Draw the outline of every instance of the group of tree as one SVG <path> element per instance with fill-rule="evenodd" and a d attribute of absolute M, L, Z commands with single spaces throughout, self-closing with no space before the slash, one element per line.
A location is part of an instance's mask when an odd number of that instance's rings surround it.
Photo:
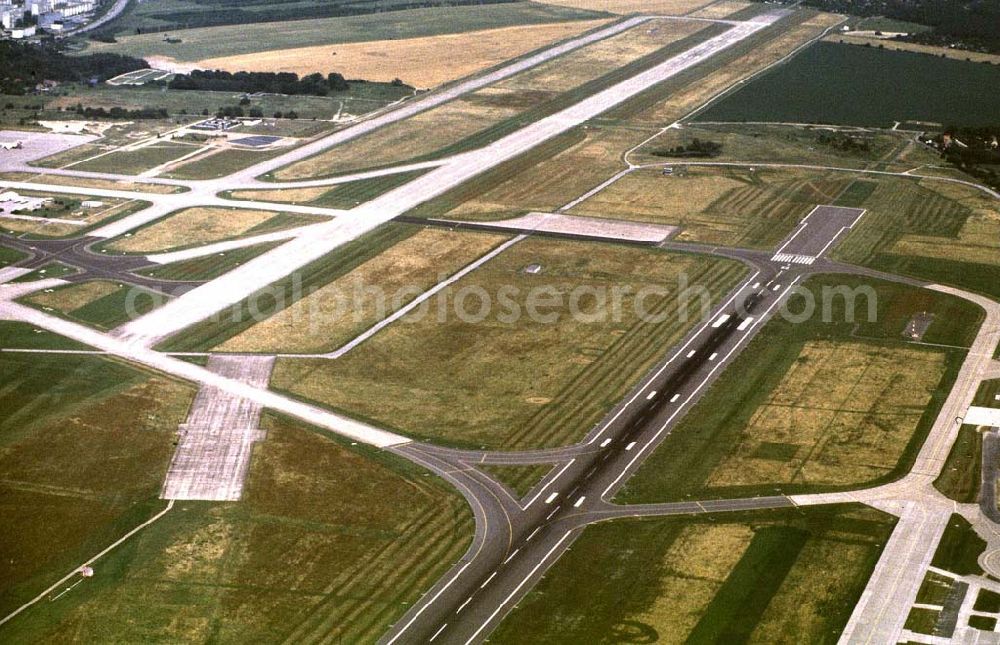
<path fill-rule="evenodd" d="M 722 153 L 722 144 L 712 141 L 693 138 L 691 142 L 685 145 L 681 145 L 655 149 L 651 151 L 654 156 L 680 158 L 696 158 L 715 157 Z"/>
<path fill-rule="evenodd" d="M 252 107 L 244 110 L 242 106 L 223 106 L 218 109 L 214 115 L 218 118 L 237 118 L 242 117 L 259 118 L 263 118 L 264 114 L 262 109 L 256 107 Z M 280 111 L 274 112 L 273 118 L 279 118 L 296 119 L 300 116 L 293 110 L 284 113 Z M 203 111 L 203 115 L 208 116 L 207 109 Z"/>
<path fill-rule="evenodd" d="M 956 167 L 994 188 L 1000 188 L 1000 125 L 990 127 L 950 127 L 946 134 L 939 135 L 933 139 L 943 158 Z"/>
<path fill-rule="evenodd" d="M 76 56 L 69 56 L 63 53 L 58 44 L 35 44 L 12 41 L 0 41 L 0 93 L 18 95 L 23 95 L 33 90 L 37 84 L 45 80 L 65 82 L 87 82 L 93 79 L 101 81 L 127 72 L 150 67 L 144 60 L 116 54 L 105 53 Z"/>
<path fill-rule="evenodd" d="M 903 40 L 932 45 L 959 45 L 964 49 L 1000 53 L 1000 3 L 995 0 L 804 0 L 803 4 L 836 13 L 844 13 L 867 17 L 880 16 L 927 26 L 930 30 L 906 35 Z"/>
<path fill-rule="evenodd" d="M 350 86 L 340 73 L 331 73 L 325 76 L 319 73 L 310 74 L 301 78 L 296 73 L 282 72 L 238 72 L 234 73 L 218 70 L 196 70 L 186 74 L 178 74 L 169 82 L 168 88 L 178 90 L 201 90 L 252 93 L 266 93 L 290 95 L 302 95 L 325 96 L 331 93 L 347 91 Z"/>
<path fill-rule="evenodd" d="M 869 138 L 854 136 L 841 132 L 821 132 L 816 139 L 819 144 L 831 147 L 842 152 L 855 152 L 866 153 L 871 151 L 872 146 L 872 142 Z"/>
<path fill-rule="evenodd" d="M 74 110 L 77 114 L 88 119 L 101 119 L 105 118 L 114 119 L 128 119 L 132 120 L 151 119 L 164 119 L 169 118 L 169 114 L 165 108 L 156 108 L 146 107 L 138 109 L 127 109 L 119 107 L 114 107 L 107 109 L 100 107 L 95 108 L 91 107 L 84 107 L 78 104 Z"/>

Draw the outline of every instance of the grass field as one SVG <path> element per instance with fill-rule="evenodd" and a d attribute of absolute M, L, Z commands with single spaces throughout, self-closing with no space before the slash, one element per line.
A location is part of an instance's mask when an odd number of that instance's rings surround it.
<path fill-rule="evenodd" d="M 974 405 L 989 407 L 1000 408 L 1000 379 L 986 380 L 981 384 L 974 401 Z"/>
<path fill-rule="evenodd" d="M 163 176 L 168 178 L 179 179 L 212 179 L 226 176 L 249 166 L 277 156 L 288 151 L 280 148 L 262 151 L 227 148 L 209 155 L 194 158 L 166 172 Z"/>
<path fill-rule="evenodd" d="M 888 41 L 875 36 L 871 36 L 856 34 L 836 34 L 828 36 L 824 41 L 834 43 L 842 43 L 851 45 L 877 48 L 880 44 L 885 49 L 893 51 L 910 52 L 961 61 L 996 64 L 1000 61 L 1000 55 L 940 46 L 923 45 L 918 43 L 899 41 Z"/>
<path fill-rule="evenodd" d="M 716 467 L 706 483 L 710 487 L 762 486 L 767 484 L 846 485 L 880 479 L 892 472 L 910 441 L 943 376 L 945 356 L 938 352 L 837 341 L 808 341 L 780 382 L 756 409 L 726 458 Z"/>
<path fill-rule="evenodd" d="M 788 236 L 817 203 L 830 203 L 848 184 L 846 180 L 820 173 L 728 169 L 724 170 L 692 168 L 681 176 L 664 177 L 658 169 L 632 172 L 601 192 L 572 209 L 570 213 L 674 225 L 682 228 L 677 240 L 753 248 L 771 248 Z"/>
<path fill-rule="evenodd" d="M 688 495 L 719 497 L 828 490 L 885 482 L 902 474 L 917 452 L 953 382 L 966 352 L 959 349 L 906 345 L 901 334 L 914 313 L 925 311 L 936 317 L 924 338 L 924 342 L 968 347 L 983 317 L 979 309 L 957 298 L 891 283 L 827 276 L 810 278 L 804 285 L 822 303 L 823 287 L 870 285 L 876 292 L 876 322 L 866 322 L 865 298 L 856 303 L 858 323 L 848 322 L 843 298 L 827 298 L 831 303 L 829 317 L 823 317 L 821 304 L 810 319 L 798 324 L 779 317 L 772 320 L 674 429 L 618 495 L 626 502 L 650 502 L 683 499 Z M 802 312 L 803 296 L 794 295 L 788 307 L 791 312 Z M 821 349 L 840 357 L 828 363 L 815 353 Z M 837 418 L 817 433 L 815 423 L 821 418 Z M 772 407 L 779 401 L 788 408 Z"/>
<path fill-rule="evenodd" d="M 329 44 L 210 58 L 198 62 L 199 66 L 210 69 L 295 72 L 304 75 L 323 69 L 335 70 L 350 79 L 357 78 L 388 83 L 398 78 L 414 88 L 430 88 L 460 78 L 555 42 L 568 38 L 603 24 L 604 20 L 577 21 L 501 28 L 407 39 L 377 40 L 354 43 Z M 452 55 L 457 51 L 463 52 L 459 59 Z"/>
<path fill-rule="evenodd" d="M 130 34 L 119 37 L 117 44 L 90 43 L 85 53 L 112 52 L 141 57 L 162 57 L 185 62 L 193 62 L 210 58 L 290 49 L 310 46 L 388 40 L 399 40 L 498 28 L 595 19 L 608 16 L 597 12 L 520 2 L 507 4 L 423 8 L 355 16 L 243 24 L 236 28 L 228 26 L 187 29 L 171 31 L 170 36 L 183 41 L 179 43 L 165 42 L 163 33 Z M 318 61 L 311 71 L 326 72 L 338 71 L 337 61 L 331 56 L 328 60 Z"/>
<path fill-rule="evenodd" d="M 823 42 L 814 45 L 785 65 L 781 66 L 706 110 L 697 118 L 710 121 L 821 122 L 865 126 L 891 127 L 894 122 L 931 122 L 944 125 L 985 126 L 992 122 L 1000 107 L 995 94 L 981 92 L 981 88 L 1000 83 L 1000 72 L 995 66 L 940 58 L 925 54 L 893 51 Z M 941 78 L 949 78 L 949 92 L 928 92 L 927 89 Z M 867 96 L 866 101 L 844 101 L 844 96 Z"/>
<path fill-rule="evenodd" d="M 96 565 L 96 575 L 56 602 L 43 603 L 4 627 L 0 634 L 13 641 L 100 640 L 111 632 L 130 640 L 275 642 L 286 638 L 298 642 L 327 638 L 349 642 L 373 642 L 461 555 L 472 535 L 472 518 L 460 497 L 411 465 L 384 454 L 360 453 L 293 422 L 278 418 L 264 418 L 268 439 L 256 447 L 244 495 L 239 504 L 181 502 L 168 514 Z"/>
<path fill-rule="evenodd" d="M 755 643 L 795 642 L 834 643 L 844 627 L 892 529 L 893 518 L 861 505 L 796 510 L 714 515 L 709 518 L 622 520 L 590 526 L 567 552 L 489 638 L 494 643 L 521 643 L 525 633 L 544 643 L 613 642 L 714 643 L 746 642 Z"/>
<path fill-rule="evenodd" d="M 975 426 L 964 425 L 960 428 L 959 433 L 939 476 L 934 482 L 934 487 L 948 498 L 963 503 L 976 503 L 980 491 L 982 462 L 982 435 Z"/>
<path fill-rule="evenodd" d="M 539 465 L 522 465 L 518 466 L 498 465 L 482 465 L 478 467 L 496 480 L 510 488 L 518 497 L 523 497 L 552 470 L 553 466 L 549 464 L 541 464 Z"/>
<path fill-rule="evenodd" d="M 978 558 L 986 548 L 987 544 L 975 531 L 968 521 L 960 515 L 953 513 L 931 561 L 932 566 L 961 575 L 982 575 L 983 571 L 978 564 Z"/>
<path fill-rule="evenodd" d="M 482 256 L 507 238 L 501 235 L 458 232 L 436 229 L 423 229 L 338 278 L 324 285 L 312 285 L 316 289 L 284 309 L 216 347 L 219 352 L 299 353 L 324 352 L 333 350 L 400 308 L 441 280 Z"/>
<path fill-rule="evenodd" d="M 70 319 L 105 330 L 109 330 L 148 312 L 165 303 L 170 296 L 132 285 L 105 281 L 90 281 L 47 290 L 27 296 L 23 301 L 46 311 L 55 311 Z"/>
<path fill-rule="evenodd" d="M 170 457 L 177 425 L 183 421 L 194 392 L 190 387 L 97 357 L 2 354 L 0 368 L 5 386 L 0 407 L 0 496 L 6 528 L 0 537 L 0 578 L 4 592 L 0 596 L 0 611 L 5 615 L 163 506 L 156 498 Z M 0 639 L 12 640 L 14 623 L 0 631 Z"/>
<path fill-rule="evenodd" d="M 170 141 L 165 141 L 133 150 L 120 150 L 74 165 L 72 169 L 77 170 L 95 172 L 104 172 L 136 175 L 174 160 L 197 150 L 199 146 L 185 143 Z"/>
<path fill-rule="evenodd" d="M 544 0 L 545 4 L 621 14 L 640 13 L 656 13 L 681 15 L 693 12 L 711 3 L 712 0 Z"/>
<path fill-rule="evenodd" d="M 37 349 L 90 349 L 89 347 L 72 340 L 32 326 L 26 323 L 11 321 L 0 321 L 0 348 Z"/>
<path fill-rule="evenodd" d="M 323 218 L 305 215 L 220 207 L 192 207 L 181 211 L 100 245 L 102 249 L 122 253 L 135 253 L 142 254 L 167 251 L 251 235 L 298 227 L 327 220 Z"/>
<path fill-rule="evenodd" d="M 419 310 L 388 327 L 340 359 L 278 359 L 272 383 L 274 387 L 418 437 L 465 446 L 485 446 L 515 449 L 560 445 L 579 438 L 599 420 L 670 345 L 697 321 L 696 311 L 684 322 L 678 312 L 678 281 L 683 274 L 691 285 L 704 285 L 717 302 L 745 272 L 742 266 L 729 262 L 610 244 L 528 239 L 514 245 L 432 299 L 426 311 Z M 646 321 L 636 315 L 634 293 L 653 284 L 665 291 L 647 299 L 643 306 L 657 315 Z M 599 294 L 578 300 L 582 317 L 570 316 L 570 292 L 580 286 L 608 294 L 603 308 Z M 538 287 L 558 302 L 531 307 Z M 471 294 L 460 301 L 466 316 L 456 315 L 457 294 Z M 544 267 L 537 275 L 523 271 L 531 263 Z M 492 307 L 484 314 L 479 310 L 484 293 Z M 632 287 L 633 294 L 623 294 L 623 287 Z"/>
<path fill-rule="evenodd" d="M 180 280 L 205 281 L 214 279 L 262 253 L 277 246 L 281 242 L 275 242 L 255 245 L 223 253 L 159 266 L 155 268 L 142 270 L 139 274 L 166 280 Z"/>
<path fill-rule="evenodd" d="M 995 298 L 1000 296 L 1000 247 L 996 244 L 1000 231 L 1000 217 L 994 204 L 980 192 L 970 188 L 927 180 L 919 181 L 901 178 L 865 178 L 864 183 L 875 184 L 857 204 L 868 211 L 859 224 L 835 249 L 834 256 L 845 261 L 976 291 Z"/>

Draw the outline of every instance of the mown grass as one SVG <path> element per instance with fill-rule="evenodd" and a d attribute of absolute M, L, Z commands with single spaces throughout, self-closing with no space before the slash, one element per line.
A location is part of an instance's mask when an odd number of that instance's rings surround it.
<path fill-rule="evenodd" d="M 935 567 L 961 575 L 982 575 L 983 572 L 978 563 L 978 558 L 983 552 L 988 544 L 978 536 L 973 528 L 965 518 L 957 514 L 953 514 L 950 519 L 932 559 L 931 566 Z"/>
<path fill-rule="evenodd" d="M 278 359 L 272 385 L 300 397 L 396 428 L 412 436 L 453 445 L 499 447 L 511 450 L 560 445 L 579 438 L 605 415 L 647 369 L 698 320 L 694 309 L 684 321 L 676 295 L 679 275 L 685 275 L 689 285 L 704 285 L 714 302 L 721 300 L 747 271 L 738 263 L 613 244 L 531 238 L 516 244 L 432 298 L 426 310 L 403 318 L 339 359 Z M 592 318 L 571 315 L 569 294 L 580 286 L 609 294 L 606 314 Z M 485 317 L 470 318 L 456 313 L 457 294 L 485 292 L 492 303 Z M 539 309 L 542 315 L 531 315 L 529 301 L 536 288 L 553 289 L 559 303 Z M 650 284 L 665 290 L 643 303 L 652 316 L 636 316 L 634 295 Z M 511 300 L 519 313 L 507 317 L 500 290 L 513 289 Z M 624 289 L 620 306 L 611 306 L 613 289 Z M 534 262 L 544 267 L 539 275 L 528 274 L 523 269 Z M 461 305 L 478 311 L 479 297 L 470 297 Z M 596 300 L 580 301 L 587 312 Z"/>
<path fill-rule="evenodd" d="M 992 613 L 1000 613 L 1000 593 L 984 588 L 979 591 L 973 607 L 974 610 Z"/>
<path fill-rule="evenodd" d="M 0 354 L 0 376 L 5 385 L 0 397 L 0 494 L 6 529 L 0 536 L 1 607 L 5 615 L 162 507 L 157 495 L 172 452 L 172 444 L 177 427 L 184 419 L 194 392 L 189 386 L 96 356 L 72 355 Z M 9 629 L 2 639 L 13 638 Z"/>
<path fill-rule="evenodd" d="M 907 346 L 902 339 L 903 328 L 916 311 L 935 311 L 935 321 L 923 340 L 940 344 L 969 346 L 983 316 L 979 309 L 957 298 L 902 285 L 840 276 L 813 277 L 803 285 L 814 294 L 821 294 L 824 286 L 844 285 L 853 288 L 870 284 L 877 296 L 876 322 L 846 322 L 843 297 L 832 299 L 828 322 L 823 322 L 820 306 L 810 319 L 796 324 L 779 317 L 773 318 L 708 391 L 702 400 L 686 415 L 619 494 L 619 500 L 635 503 L 685 499 L 689 495 L 719 497 L 773 494 L 776 488 L 787 493 L 838 489 L 846 487 L 811 483 L 798 479 L 777 478 L 772 484 L 737 486 L 711 486 L 710 479 L 723 462 L 736 455 L 735 448 L 760 407 L 767 402 L 790 368 L 794 366 L 808 341 L 867 343 L 884 351 Z M 849 488 L 889 481 L 907 472 L 949 391 L 966 353 L 963 349 L 934 348 L 944 354 L 945 372 L 901 453 L 897 453 L 897 464 L 875 480 L 853 482 Z M 788 309 L 794 312 L 802 311 L 802 296 L 793 296 Z M 843 459 L 850 459 L 850 442 L 838 446 Z M 858 316 L 863 321 L 866 313 L 860 304 Z M 856 446 L 862 452 L 868 449 L 867 443 Z M 938 311 L 951 313 L 937 316 Z"/>
<path fill-rule="evenodd" d="M 67 275 L 71 275 L 78 272 L 76 268 L 57 262 L 50 262 L 36 270 L 18 277 L 10 282 L 21 283 L 53 278 L 59 278 Z"/>
<path fill-rule="evenodd" d="M 974 405 L 988 407 L 1000 408 L 1000 382 L 1000 378 L 991 380 L 983 381 L 978 390 L 973 403 Z"/>
<path fill-rule="evenodd" d="M 528 633 L 537 641 L 550 643 L 683 641 L 697 643 L 744 642 L 836 643 L 894 525 L 891 517 L 855 505 L 789 511 L 763 511 L 696 517 L 614 521 L 590 526 L 489 638 L 494 643 L 520 643 Z"/>
<path fill-rule="evenodd" d="M 391 224 L 379 228 L 338 248 L 332 253 L 304 267 L 293 276 L 282 279 L 214 317 L 196 324 L 162 344 L 163 351 L 207 351 L 299 300 L 309 293 L 310 289 L 327 284 L 416 232 L 420 227 Z M 282 294 L 282 298 L 277 298 L 275 294 Z"/>
<path fill-rule="evenodd" d="M 134 150 L 120 150 L 71 166 L 74 170 L 128 174 L 138 174 L 174 160 L 198 149 L 195 145 L 163 141 Z"/>
<path fill-rule="evenodd" d="M 179 501 L 172 511 L 94 566 L 98 573 L 55 603 L 45 602 L 4 627 L 6 638 L 18 641 L 56 641 L 71 637 L 94 641 L 112 637 L 137 641 L 313 642 L 326 639 L 348 642 L 374 642 L 465 551 L 472 534 L 472 518 L 462 499 L 442 483 L 408 464 L 383 454 L 377 460 L 289 419 L 265 416 L 263 423 L 269 437 L 256 447 L 243 497 L 238 504 Z"/>
<path fill-rule="evenodd" d="M 245 247 L 227 252 L 159 266 L 155 268 L 139 270 L 139 274 L 164 280 L 187 281 L 206 281 L 211 280 L 237 267 L 255 257 L 281 244 L 281 242 L 272 242 Z"/>
<path fill-rule="evenodd" d="M 963 425 L 943 466 L 940 474 L 934 482 L 934 487 L 948 498 L 961 503 L 975 503 L 978 497 L 981 483 L 982 453 L 982 435 L 975 426 Z"/>
<path fill-rule="evenodd" d="M 508 487 L 519 497 L 523 497 L 553 469 L 552 464 L 521 465 L 495 465 L 487 464 L 478 467 L 494 479 Z"/>
<path fill-rule="evenodd" d="M 0 321 L 0 348 L 33 349 L 58 349 L 85 350 L 89 347 L 73 340 L 33 326 L 26 323 L 13 321 Z"/>
<path fill-rule="evenodd" d="M 0 267 L 5 267 L 13 264 L 27 257 L 25 253 L 6 247 L 0 247 Z"/>

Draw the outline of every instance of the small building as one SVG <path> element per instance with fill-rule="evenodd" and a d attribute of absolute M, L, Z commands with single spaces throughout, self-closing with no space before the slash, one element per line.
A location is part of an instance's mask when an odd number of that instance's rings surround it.
<path fill-rule="evenodd" d="M 542 265 L 536 263 L 532 263 L 525 267 L 523 270 L 524 273 L 534 275 L 540 273 L 542 270 Z"/>
<path fill-rule="evenodd" d="M 103 201 L 95 200 L 85 200 L 81 202 L 81 208 L 98 208 L 104 205 Z"/>

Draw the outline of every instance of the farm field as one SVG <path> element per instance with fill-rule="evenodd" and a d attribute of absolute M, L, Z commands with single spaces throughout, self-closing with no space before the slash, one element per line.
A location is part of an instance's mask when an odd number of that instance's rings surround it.
<path fill-rule="evenodd" d="M 834 642 L 845 625 L 893 527 L 895 518 L 859 504 L 792 511 L 764 511 L 720 514 L 710 517 L 619 520 L 590 526 L 491 636 L 491 643 L 519 643 L 527 632 L 548 643 L 596 642 L 610 634 L 657 642 Z"/>
<path fill-rule="evenodd" d="M 874 47 L 881 45 L 887 50 L 909 52 L 929 55 L 962 61 L 996 64 L 1000 61 L 1000 55 L 972 51 L 965 49 L 953 49 L 946 47 L 927 45 L 902 41 L 889 40 L 872 35 L 858 34 L 837 34 L 831 35 L 824 39 L 825 42 L 849 44 L 857 46 Z M 873 27 L 864 27 L 869 30 Z"/>
<path fill-rule="evenodd" d="M 849 262 L 900 274 L 956 286 L 996 297 L 1000 296 L 1000 258 L 999 250 L 1000 221 L 995 208 L 984 194 L 972 188 L 936 181 L 899 178 L 858 179 L 845 195 L 856 192 L 857 198 L 849 205 L 865 208 L 868 212 L 834 252 L 836 258 Z"/>
<path fill-rule="evenodd" d="M 391 314 L 434 285 L 480 257 L 508 238 L 502 235 L 456 232 L 438 229 L 423 229 L 338 278 L 317 288 L 289 306 L 218 346 L 214 350 L 226 352 L 301 353 L 332 351 L 374 324 Z"/>
<path fill-rule="evenodd" d="M 250 235 L 286 229 L 327 220 L 323 218 L 305 215 L 220 207 L 192 207 L 178 212 L 131 232 L 101 244 L 101 248 L 122 253 L 136 253 L 143 254 L 166 251 Z"/>
<path fill-rule="evenodd" d="M 278 359 L 271 386 L 420 438 L 465 446 L 484 446 L 520 449 L 568 444 L 594 425 L 661 354 L 657 349 L 670 344 L 696 323 L 697 314 L 682 322 L 674 296 L 683 273 L 692 285 L 705 285 L 714 298 L 721 298 L 746 271 L 734 262 L 667 253 L 656 249 L 530 238 L 518 243 L 431 299 L 428 316 L 418 310 L 391 325 L 339 359 Z M 664 290 L 644 302 L 643 308 L 661 315 L 647 320 L 636 315 L 634 293 L 653 284 Z M 597 294 L 578 301 L 582 316 L 570 316 L 570 293 L 581 286 L 606 295 L 603 308 Z M 555 294 L 556 303 L 529 308 L 536 287 Z M 483 314 L 477 292 L 489 299 L 490 309 Z M 538 274 L 525 273 L 524 268 L 535 263 L 543 267 Z M 616 295 L 624 286 L 632 287 L 633 293 Z M 457 315 L 456 306 L 475 317 Z M 507 292 L 510 306 L 501 297 L 501 287 Z M 493 368 L 502 359 L 505 370 Z"/>
<path fill-rule="evenodd" d="M 966 351 L 960 348 L 916 346 L 903 341 L 903 329 L 915 313 L 926 312 L 935 316 L 923 342 L 968 347 L 982 319 L 982 312 L 964 301 L 937 293 L 896 284 L 841 276 L 811 277 L 803 286 L 819 300 L 814 316 L 799 324 L 779 317 L 772 319 L 626 485 L 617 498 L 629 502 L 654 502 L 697 497 L 722 497 L 833 490 L 885 482 L 896 478 L 913 458 L 950 389 Z M 853 290 L 867 285 L 874 290 L 874 322 L 870 322 L 865 296 L 858 299 L 855 310 L 856 323 L 847 321 L 844 297 L 822 297 L 824 288 L 846 287 Z M 804 295 L 793 295 L 787 310 L 802 312 Z M 821 316 L 822 302 L 829 302 L 829 317 Z"/>
<path fill-rule="evenodd" d="M 460 497 L 413 466 L 384 454 L 363 454 L 284 418 L 265 417 L 262 424 L 268 432 L 267 440 L 257 445 L 243 498 L 239 504 L 181 501 L 160 520 L 94 566 L 98 573 L 57 602 L 43 604 L 0 629 L 6 641 L 53 641 L 71 636 L 96 640 L 109 633 L 126 634 L 131 641 L 174 640 L 276 641 L 289 635 L 299 641 L 325 636 L 356 642 L 376 640 L 462 553 L 472 536 L 472 519 Z M 153 497 L 162 477 L 162 467 L 141 476 Z M 32 551 L 57 552 L 48 540 L 36 540 Z M 162 464 L 168 460 L 170 432 L 163 432 L 166 447 Z M 164 502 L 152 498 L 145 505 L 160 510 Z M 76 560 L 71 559 L 55 571 L 61 574 Z M 127 459 L 129 469 L 143 465 Z"/>
<path fill-rule="evenodd" d="M 186 385 L 95 356 L 4 354 L 0 358 L 0 370 L 5 384 L 0 409 L 0 496 L 6 528 L 0 537 L 0 586 L 0 611 L 5 615 L 163 507 L 157 497 L 172 451 L 172 442 L 178 426 L 185 418 L 195 390 Z M 0 627 L 0 639 L 11 641 L 17 622 Z"/>
<path fill-rule="evenodd" d="M 277 171 L 273 176 L 279 180 L 295 180 L 451 154 L 482 146 L 531 122 L 552 114 L 578 100 L 655 64 L 711 36 L 714 28 L 673 21 L 660 21 L 652 27 L 641 25 L 595 43 L 488 87 Z"/>
<path fill-rule="evenodd" d="M 788 235 L 816 204 L 832 202 L 847 185 L 847 180 L 821 173 L 791 171 L 691 168 L 681 175 L 666 177 L 657 169 L 633 172 L 571 210 L 573 214 L 651 222 L 682 227 L 676 240 L 754 248 L 772 248 Z"/>
<path fill-rule="evenodd" d="M 538 4 L 517 2 L 501 4 L 423 8 L 350 16 L 242 24 L 237 28 L 222 26 L 171 30 L 170 37 L 181 40 L 179 44 L 166 42 L 162 32 L 123 35 L 114 43 L 89 43 L 84 53 L 111 52 L 152 59 L 156 63 L 172 61 L 187 63 L 213 58 L 322 45 L 408 39 L 509 27 L 600 19 L 611 16 L 597 12 Z M 328 61 L 320 62 L 310 71 L 327 72 L 340 71 L 332 55 Z"/>
<path fill-rule="evenodd" d="M 988 126 L 1000 109 L 1000 102 L 993 93 L 982 92 L 982 88 L 1000 83 L 1000 71 L 995 66 L 940 58 L 928 55 L 822 42 L 814 45 L 785 65 L 779 67 L 701 113 L 697 119 L 711 121 L 822 122 L 862 126 L 891 127 L 894 122 L 927 122 L 968 126 Z M 949 78 L 949 92 L 926 92 L 940 78 Z M 844 101 L 844 96 L 867 96 L 865 101 Z"/>
<path fill-rule="evenodd" d="M 555 42 L 566 39 L 603 24 L 606 20 L 585 20 L 538 25 L 511 27 L 399 40 L 376 40 L 363 42 L 329 44 L 209 58 L 198 61 L 199 66 L 210 69 L 295 72 L 304 75 L 317 71 L 317 65 L 335 70 L 350 79 L 356 78 L 388 83 L 397 78 L 416 88 L 431 88 L 468 75 Z M 462 56 L 457 59 L 449 54 L 461 50 Z"/>

